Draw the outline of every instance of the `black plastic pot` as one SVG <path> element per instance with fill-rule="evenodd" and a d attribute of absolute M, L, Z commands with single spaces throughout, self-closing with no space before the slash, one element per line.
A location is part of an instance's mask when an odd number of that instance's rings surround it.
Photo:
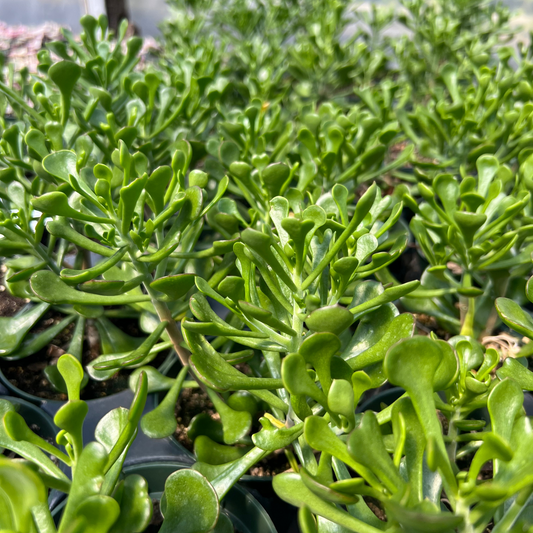
<path fill-rule="evenodd" d="M 225 497 L 221 503 L 221 510 L 231 519 L 236 531 L 243 533 L 277 533 L 274 524 L 265 510 L 251 494 L 241 486 L 234 486 Z M 138 474 L 145 478 L 148 484 L 150 496 L 156 500 L 160 499 L 164 489 L 165 482 L 168 476 L 176 471 L 191 466 L 186 464 L 175 462 L 155 462 L 128 466 L 124 468 L 124 475 Z M 56 507 L 52 513 L 55 520 L 58 521 L 66 503 L 66 499 Z"/>
<path fill-rule="evenodd" d="M 400 387 L 393 387 L 385 390 L 382 390 L 365 399 L 362 404 L 358 407 L 356 412 L 360 413 L 371 410 L 376 412 L 381 411 L 381 404 L 390 405 L 404 394 L 405 390 Z"/>
<path fill-rule="evenodd" d="M 35 431 L 42 438 L 50 442 L 57 443 L 55 441 L 58 430 L 53 421 L 51 416 L 35 405 L 25 400 L 16 397 L 4 395 L 0 395 L 0 399 L 7 400 L 12 403 L 31 429 Z M 51 490 L 49 497 L 49 505 L 52 509 L 57 503 L 63 499 L 63 494 L 55 490 Z"/>

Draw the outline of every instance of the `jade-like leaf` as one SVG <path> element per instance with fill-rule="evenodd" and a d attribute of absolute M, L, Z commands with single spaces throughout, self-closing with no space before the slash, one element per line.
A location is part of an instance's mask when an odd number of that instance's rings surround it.
<path fill-rule="evenodd" d="M 271 197 L 277 196 L 280 192 L 283 186 L 288 179 L 291 172 L 289 167 L 283 163 L 273 163 L 265 168 L 262 172 L 261 176 L 266 189 L 267 189 Z"/>
<path fill-rule="evenodd" d="M 252 424 L 252 415 L 246 411 L 237 411 L 228 406 L 215 392 L 208 388 L 207 393 L 220 417 L 223 428 L 223 439 L 224 443 L 229 445 L 234 444 L 240 441 L 247 435 L 251 428 Z"/>
<path fill-rule="evenodd" d="M 343 417 L 341 418 L 342 428 L 346 433 L 350 432 L 355 426 L 354 406 L 354 393 L 352 385 L 349 381 L 342 379 L 337 379 L 332 381 L 332 384 L 328 394 L 328 406 L 331 411 Z"/>
<path fill-rule="evenodd" d="M 456 211 L 453 215 L 454 219 L 465 238 L 467 246 L 471 246 L 473 242 L 475 233 L 487 220 L 487 216 L 482 213 L 473 213 Z"/>
<path fill-rule="evenodd" d="M 0 356 L 7 356 L 19 347 L 27 333 L 37 322 L 49 308 L 48 303 L 42 303 L 33 307 L 29 310 L 13 317 L 0 317 Z"/>
<path fill-rule="evenodd" d="M 221 422 L 213 418 L 207 413 L 200 413 L 193 417 L 187 429 L 187 435 L 190 440 L 194 442 L 197 437 L 201 435 L 204 435 L 208 437 L 212 440 L 220 444 L 224 442 L 223 431 L 223 427 Z"/>
<path fill-rule="evenodd" d="M 72 284 L 77 284 L 92 280 L 105 272 L 120 261 L 127 251 L 127 247 L 123 247 L 109 258 L 102 261 L 90 268 L 84 270 L 62 269 L 59 276 L 66 282 Z"/>
<path fill-rule="evenodd" d="M 339 459 L 344 463 L 352 468 L 374 487 L 382 487 L 375 475 L 368 468 L 354 460 L 348 451 L 347 446 L 343 441 L 334 434 L 326 420 L 317 416 L 310 416 L 305 420 L 304 427 L 304 435 L 307 442 L 313 449 L 330 454 L 330 455 Z"/>
<path fill-rule="evenodd" d="M 172 177 L 172 169 L 168 166 L 161 166 L 154 170 L 148 179 L 145 186 L 146 190 L 152 199 L 154 206 L 156 215 L 163 211 L 165 194 L 167 187 Z"/>
<path fill-rule="evenodd" d="M 448 459 L 442 435 L 441 426 L 436 414 L 433 393 L 437 371 L 448 351 L 443 352 L 438 342 L 426 337 L 417 336 L 402 340 L 388 351 L 384 361 L 384 367 L 386 375 L 391 383 L 402 387 L 408 392 L 423 428 L 427 441 L 431 439 L 435 446 L 434 451 L 434 462 L 427 461 L 432 470 L 439 468 L 448 486 L 446 490 L 457 491 L 455 476 Z M 439 375 L 440 383 L 454 376 Z M 456 360 L 456 367 L 453 375 L 457 375 L 458 363 Z"/>
<path fill-rule="evenodd" d="M 83 369 L 79 361 L 73 356 L 69 354 L 64 354 L 58 359 L 57 366 L 65 382 L 67 388 L 69 401 L 80 400 L 80 392 L 81 384 L 84 378 L 84 374 Z"/>
<path fill-rule="evenodd" d="M 248 228 L 241 233 L 242 241 L 261 257 L 285 284 L 291 290 L 296 291 L 297 289 L 288 273 L 280 263 L 272 251 L 271 246 L 273 243 L 268 235 L 252 229 Z"/>
<path fill-rule="evenodd" d="M 392 500 L 388 500 L 385 505 L 388 513 L 403 526 L 404 529 L 418 533 L 447 533 L 454 530 L 463 524 L 464 519 L 461 515 L 457 515 L 447 512 L 440 512 L 436 506 L 430 502 L 420 504 L 417 508 L 409 508 L 398 503 Z"/>
<path fill-rule="evenodd" d="M 96 323 L 100 340 L 102 352 L 104 354 L 115 354 L 121 352 L 131 352 L 141 346 L 145 339 L 138 337 L 133 337 L 127 334 L 115 325 L 108 319 L 104 316 L 97 318 Z"/>
<path fill-rule="evenodd" d="M 57 191 L 53 191 L 32 199 L 32 204 L 34 208 L 46 214 L 60 216 L 89 222 L 106 223 L 112 223 L 109 218 L 87 214 L 75 209 L 69 205 L 67 196 L 63 192 Z"/>
<path fill-rule="evenodd" d="M 504 323 L 517 332 L 533 340 L 533 318 L 513 300 L 501 297 L 496 299 L 495 306 L 498 314 Z"/>
<path fill-rule="evenodd" d="M 69 481 L 66 476 L 50 458 L 32 443 L 25 441 L 16 441 L 9 437 L 7 433 L 3 421 L 0 425 L 0 447 L 8 449 L 14 452 L 23 458 L 39 466 L 42 471 L 53 478 L 60 480 L 68 485 Z M 3 420 L 5 416 L 8 412 L 15 412 L 15 407 L 8 400 L 0 399 L 0 420 Z"/>
<path fill-rule="evenodd" d="M 342 510 L 335 505 L 325 501 L 306 487 L 299 474 L 295 473 L 283 473 L 274 477 L 273 482 L 273 487 L 277 495 L 282 499 L 295 506 L 300 507 L 307 506 L 312 513 L 323 517 L 351 531 L 359 533 L 379 533 L 381 530 L 366 523 L 352 516 L 347 512 Z"/>
<path fill-rule="evenodd" d="M 96 442 L 90 442 L 83 450 L 78 459 L 75 471 L 73 477 L 72 487 L 63 513 L 60 527 L 58 533 L 66 533 L 74 520 L 79 506 L 81 506 L 85 500 L 94 495 L 98 495 L 104 480 L 104 470 L 107 459 L 107 454 L 105 448 L 100 444 Z"/>
<path fill-rule="evenodd" d="M 323 392 L 316 386 L 314 381 L 308 374 L 306 366 L 306 362 L 303 356 L 299 354 L 290 354 L 283 359 L 281 372 L 283 384 L 291 395 L 304 396 L 309 396 L 324 407 L 327 407 L 327 399 Z"/>
<path fill-rule="evenodd" d="M 50 443 L 36 434 L 30 429 L 22 416 L 15 411 L 9 410 L 4 414 L 3 422 L 5 431 L 10 438 L 17 442 L 24 441 L 38 447 L 47 453 L 53 455 L 61 460 L 70 467 L 71 463 L 71 459 Z"/>
<path fill-rule="evenodd" d="M 88 407 L 86 402 L 79 400 L 74 400 L 66 403 L 59 409 L 54 417 L 54 422 L 56 426 L 70 434 L 76 461 L 79 457 L 83 449 L 83 435 L 82 430 L 85 418 L 88 412 Z"/>
<path fill-rule="evenodd" d="M 215 465 L 221 465 L 239 459 L 249 451 L 250 447 L 240 447 L 221 444 L 215 442 L 205 435 L 200 435 L 195 439 L 194 446 L 194 452 L 197 459 L 199 462 Z"/>
<path fill-rule="evenodd" d="M 324 393 L 328 393 L 331 383 L 331 362 L 332 358 L 341 347 L 341 341 L 335 334 L 326 332 L 322 333 L 315 333 L 305 338 L 300 347 L 299 354 L 304 357 L 306 363 L 311 364 L 316 371 L 320 381 Z"/>
<path fill-rule="evenodd" d="M 49 152 L 46 146 L 46 138 L 44 134 L 39 130 L 32 128 L 30 128 L 24 139 L 29 148 L 38 155 L 41 159 L 47 156 Z"/>
<path fill-rule="evenodd" d="M 153 509 L 152 506 L 152 501 L 148 493 L 148 485 L 145 479 L 138 475 L 130 475 L 120 482 L 115 491 L 113 497 L 118 503 L 120 507 L 120 514 L 109 533 L 140 533 L 146 529 L 151 521 Z"/>
<path fill-rule="evenodd" d="M 351 220 L 347 227 L 337 239 L 335 243 L 320 262 L 313 270 L 305 280 L 302 285 L 302 290 L 307 289 L 322 272 L 333 258 L 352 235 L 360 223 L 368 213 L 375 201 L 376 189 L 376 184 L 373 184 L 363 195 L 358 202 Z"/>
<path fill-rule="evenodd" d="M 67 326 L 75 320 L 77 316 L 67 316 L 58 323 L 46 329 L 40 333 L 34 334 L 30 333 L 15 352 L 6 357 L 6 359 L 11 360 L 20 359 L 36 353 L 50 344 L 57 336 L 61 331 L 65 330 Z"/>
<path fill-rule="evenodd" d="M 71 105 L 71 96 L 74 88 L 82 72 L 81 68 L 78 64 L 71 61 L 63 60 L 52 65 L 48 71 L 49 78 L 57 85 L 61 93 L 61 121 L 63 126 L 65 126 L 67 122 Z"/>
<path fill-rule="evenodd" d="M 348 355 L 352 356 L 345 359 L 353 370 L 360 370 L 371 364 L 376 363 L 383 360 L 388 349 L 402 339 L 411 337 L 413 335 L 415 324 L 414 316 L 408 313 L 404 313 L 396 317 L 388 323 L 388 327 L 382 334 L 377 342 L 363 351 L 355 355 L 353 351 Z"/>
<path fill-rule="evenodd" d="M 175 275 L 172 275 L 159 278 L 151 283 L 150 287 L 163 293 L 168 297 L 169 301 L 174 301 L 179 299 L 185 295 L 194 285 L 195 275 L 193 274 L 179 274 Z"/>
<path fill-rule="evenodd" d="M 351 313 L 357 318 L 361 316 L 363 313 L 403 297 L 416 289 L 420 286 L 420 282 L 416 280 L 400 285 L 388 288 L 380 295 L 365 302 L 350 308 Z"/>
<path fill-rule="evenodd" d="M 491 419 L 491 431 L 509 442 L 510 440 L 515 418 L 521 409 L 524 401 L 524 396 L 520 385 L 512 379 L 504 379 L 493 388 L 487 400 L 487 406 Z"/>
<path fill-rule="evenodd" d="M 46 302 L 54 304 L 71 304 L 94 305 L 120 305 L 150 301 L 150 296 L 142 294 L 136 295 L 105 296 L 78 291 L 65 283 L 56 275 L 50 271 L 42 270 L 34 274 L 30 279 L 30 284 L 33 292 L 41 299 Z"/>
<path fill-rule="evenodd" d="M 295 425 L 289 428 L 275 426 L 268 417 L 263 417 L 259 420 L 262 426 L 262 430 L 252 435 L 252 440 L 255 445 L 256 446 L 266 451 L 272 452 L 286 447 L 299 437 L 303 432 L 303 422 Z"/>
<path fill-rule="evenodd" d="M 157 407 L 145 415 L 141 420 L 141 428 L 144 433 L 151 438 L 163 438 L 171 435 L 175 432 L 177 425 L 177 421 L 174 413 L 176 403 L 184 381 L 187 375 L 189 368 L 184 366 L 180 371 L 172 386 L 165 397 Z"/>
<path fill-rule="evenodd" d="M 131 374 L 129 380 L 129 387 L 134 393 L 137 387 L 140 373 L 144 372 L 148 381 L 148 393 L 169 390 L 174 383 L 174 379 L 164 375 L 156 369 L 150 366 L 143 366 L 138 368 L 133 372 Z"/>
<path fill-rule="evenodd" d="M 51 235 L 59 238 L 63 238 L 82 248 L 108 258 L 114 254 L 114 250 L 101 245 L 79 233 L 71 227 L 58 220 L 52 220 L 46 223 L 47 229 Z"/>
<path fill-rule="evenodd" d="M 116 500 L 111 497 L 99 494 L 95 494 L 86 498 L 81 502 L 76 510 L 73 521 L 75 530 L 92 531 L 109 531 L 118 518 L 120 513 L 120 509 Z"/>
<path fill-rule="evenodd" d="M 292 328 L 280 320 L 273 316 L 272 312 L 259 307 L 240 299 L 238 301 L 238 305 L 242 312 L 250 319 L 255 319 L 275 329 L 294 337 L 296 333 Z M 236 279 L 242 279 L 241 277 Z"/>
<path fill-rule="evenodd" d="M 190 360 L 191 367 L 200 380 L 210 387 L 221 392 L 231 390 L 245 390 L 254 391 L 283 388 L 283 380 L 271 378 L 261 378 L 249 377 L 240 372 L 224 360 L 211 346 L 202 336 L 189 332 L 185 328 L 184 333 L 185 339 L 192 353 Z M 282 401 L 279 408 L 287 409 L 287 407 Z"/>
<path fill-rule="evenodd" d="M 121 188 L 120 193 L 120 199 L 119 208 L 121 215 L 121 228 L 123 233 L 129 234 L 131 222 L 135 213 L 138 201 L 148 179 L 148 175 L 146 173 L 144 176 L 136 179 L 132 182 Z"/>
<path fill-rule="evenodd" d="M 377 421 L 375 414 L 371 411 L 367 411 L 358 425 L 350 435 L 348 442 L 348 450 L 351 455 L 357 462 L 366 466 L 369 470 L 373 471 L 387 489 L 393 494 L 403 489 L 404 483 L 398 471 L 394 465 L 384 445 L 380 427 Z"/>
<path fill-rule="evenodd" d="M 478 193 L 484 197 L 486 197 L 492 181 L 497 174 L 500 165 L 498 159 L 494 156 L 486 154 L 479 157 L 476 162 L 476 166 L 478 171 Z"/>
<path fill-rule="evenodd" d="M 173 533 L 177 531 L 181 533 L 206 533 L 215 527 L 219 516 L 219 504 L 217 494 L 207 479 L 198 472 L 193 470 L 183 469 L 172 474 L 166 479 L 164 496 L 166 503 L 164 521 L 159 533 Z"/>
<path fill-rule="evenodd" d="M 135 394 L 129 409 L 127 424 L 121 432 L 117 441 L 109 453 L 105 469 L 106 473 L 110 470 L 129 447 L 134 437 L 146 403 L 147 393 L 147 379 L 145 374 L 141 372 Z"/>
<path fill-rule="evenodd" d="M 338 335 L 352 324 L 353 320 L 353 316 L 351 312 L 344 307 L 337 305 L 320 308 L 314 311 L 306 318 L 305 322 L 307 326 L 311 331 L 322 332 L 329 332 L 333 334 Z"/>
<path fill-rule="evenodd" d="M 412 500 L 418 502 L 424 500 L 424 453 L 426 445 L 426 441 L 422 427 L 418 419 L 417 415 L 410 398 L 401 398 L 392 405 L 392 417 L 393 432 L 396 437 L 400 431 L 400 414 L 403 421 L 403 425 L 405 429 L 405 440 L 402 451 L 405 456 L 405 460 L 410 486 L 412 491 L 410 496 Z"/>
<path fill-rule="evenodd" d="M 477 451 L 470 465 L 468 476 L 468 483 L 472 489 L 475 487 L 476 481 L 483 465 L 490 460 L 496 460 L 495 470 L 498 471 L 498 461 L 502 461 L 509 462 L 513 457 L 513 450 L 506 440 L 496 433 L 489 432 L 483 435 L 483 442 Z M 467 492 L 468 488 L 462 487 L 463 492 Z"/>
<path fill-rule="evenodd" d="M 501 367 L 496 372 L 498 377 L 504 381 L 506 377 L 517 383 L 521 389 L 530 391 L 533 390 L 533 373 L 521 364 L 516 359 L 510 358 L 506 358 Z"/>
<path fill-rule="evenodd" d="M 28 532 L 35 531 L 32 513 L 34 508 L 47 502 L 48 492 L 39 475 L 23 463 L 11 460 L 0 456 L 0 484 L 2 491 L 0 506 L 3 511 L 0 520 L 0 527 L 7 532 Z M 7 509 L 1 504 L 6 502 Z"/>
<path fill-rule="evenodd" d="M 306 487 L 319 497 L 326 501 L 341 505 L 347 505 L 352 504 L 358 501 L 358 497 L 335 491 L 335 490 L 321 483 L 318 477 L 313 476 L 307 472 L 304 468 L 300 468 L 300 476 Z"/>
<path fill-rule="evenodd" d="M 138 346 L 135 350 L 120 357 L 114 357 L 112 358 L 108 355 L 99 358 L 100 362 L 95 363 L 91 366 L 97 371 L 115 369 L 149 363 L 158 351 L 151 352 L 160 338 L 168 323 L 167 321 L 162 321 L 157 326 L 155 330 L 145 339 Z M 110 339 L 114 345 L 118 344 L 116 336 L 111 336 Z M 137 344 L 137 338 L 130 338 L 135 339 L 131 344 Z M 108 350 L 104 345 L 104 355 Z M 126 337 L 127 341 L 131 340 Z M 104 344 L 103 338 L 101 343 Z"/>

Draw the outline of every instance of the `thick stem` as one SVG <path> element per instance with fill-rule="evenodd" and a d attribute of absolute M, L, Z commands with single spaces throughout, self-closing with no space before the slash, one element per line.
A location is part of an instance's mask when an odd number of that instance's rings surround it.
<path fill-rule="evenodd" d="M 465 306 L 467 312 L 461 317 L 462 325 L 460 334 L 469 337 L 474 337 L 474 327 L 475 305 L 475 298 L 461 298 L 461 305 Z M 465 271 L 462 282 L 462 288 L 470 288 L 472 285 L 471 272 Z"/>

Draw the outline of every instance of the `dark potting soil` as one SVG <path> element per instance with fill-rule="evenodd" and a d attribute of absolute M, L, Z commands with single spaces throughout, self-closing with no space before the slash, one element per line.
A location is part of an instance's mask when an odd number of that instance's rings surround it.
<path fill-rule="evenodd" d="M 206 413 L 215 418 L 219 418 L 210 399 L 200 388 L 186 388 L 181 391 L 175 410 L 176 419 L 178 423 L 174 436 L 182 446 L 191 452 L 194 452 L 193 443 L 187 435 L 187 429 L 195 415 L 202 413 Z M 261 477 L 272 476 L 290 469 L 290 465 L 283 450 L 278 450 L 259 462 L 250 469 L 246 474 Z M 256 430 L 260 429 L 258 422 Z"/>
<path fill-rule="evenodd" d="M 25 392 L 44 399 L 66 401 L 68 396 L 54 389 L 44 374 L 44 370 L 48 365 L 56 364 L 59 357 L 66 352 L 76 324 L 71 323 L 46 347 L 33 355 L 17 361 L 8 361 L 0 360 L 0 368 L 8 380 L 16 387 Z M 128 380 L 130 371 L 121 370 L 113 377 L 104 381 L 97 381 L 90 379 L 87 384 L 81 392 L 81 399 L 86 400 L 100 398 L 123 391 L 128 388 Z M 87 320 L 85 330 L 82 357 L 82 363 L 84 367 L 102 354 L 97 330 L 91 320 Z M 0 316 L 13 316 L 26 302 L 18 298 L 14 298 L 5 291 L 0 296 Z M 37 324 L 32 329 L 32 333 L 39 333 L 60 322 L 65 316 L 54 310 L 49 310 Z M 112 322 L 130 336 L 137 337 L 145 335 L 140 331 L 137 321 L 129 318 L 112 318 Z M 155 367 L 162 363 L 169 352 L 164 350 L 152 363 Z"/>
<path fill-rule="evenodd" d="M 452 334 L 447 331 L 440 326 L 435 318 L 428 315 L 417 313 L 413 313 L 415 320 L 416 334 L 428 336 L 432 332 L 436 334 L 440 339 L 447 340 L 451 338 Z"/>
<path fill-rule="evenodd" d="M 26 305 L 26 300 L 19 298 L 15 297 L 8 293 L 2 285 L 4 290 L 0 293 L 0 316 L 8 317 L 13 315 Z"/>
<path fill-rule="evenodd" d="M 179 399 L 175 408 L 175 415 L 178 424 L 174 436 L 182 446 L 193 453 L 193 443 L 189 438 L 187 434 L 187 430 L 193 418 L 200 413 L 206 413 L 213 417 L 217 416 L 213 404 L 207 395 L 200 388 L 184 388 L 180 393 Z"/>
<path fill-rule="evenodd" d="M 370 509 L 376 516 L 380 520 L 386 522 L 387 518 L 386 514 L 379 501 L 379 500 L 373 498 L 368 496 L 364 496 L 363 499 Z"/>

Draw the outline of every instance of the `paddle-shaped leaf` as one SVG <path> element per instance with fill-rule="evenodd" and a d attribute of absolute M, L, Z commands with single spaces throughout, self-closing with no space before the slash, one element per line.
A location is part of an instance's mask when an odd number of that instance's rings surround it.
<path fill-rule="evenodd" d="M 219 516 L 219 504 L 217 494 L 206 478 L 196 471 L 183 469 L 171 474 L 166 480 L 164 493 L 165 505 L 164 521 L 159 533 L 172 533 L 176 531 L 183 533 L 206 533 L 215 527 Z"/>
<path fill-rule="evenodd" d="M 13 317 L 0 317 L 0 356 L 4 356 L 8 355 L 18 348 L 21 343 L 28 332 L 37 322 L 49 308 L 48 303 L 41 303 L 22 313 Z"/>
<path fill-rule="evenodd" d="M 172 435 L 176 429 L 177 423 L 174 412 L 176 403 L 184 381 L 187 375 L 189 369 L 187 366 L 182 368 L 165 397 L 157 407 L 145 415 L 141 420 L 141 428 L 144 433 L 151 438 L 163 438 Z"/>

